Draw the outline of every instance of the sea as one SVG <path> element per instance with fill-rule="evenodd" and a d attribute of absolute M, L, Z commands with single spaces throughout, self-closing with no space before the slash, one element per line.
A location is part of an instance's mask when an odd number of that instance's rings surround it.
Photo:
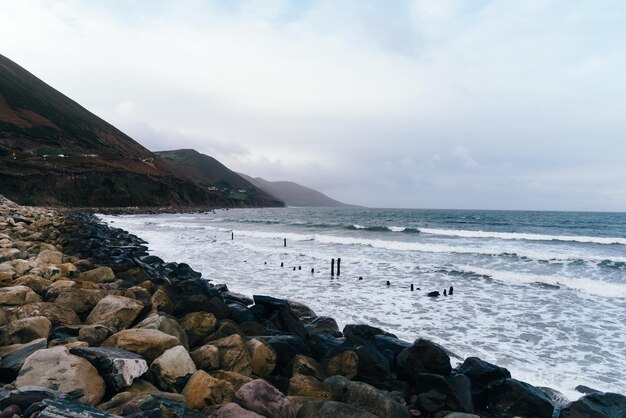
<path fill-rule="evenodd" d="M 577 385 L 626 394 L 626 213 L 340 208 L 269 208 L 265 209 L 222 209 L 199 214 L 99 215 L 111 226 L 124 229 L 147 241 L 151 253 L 169 261 L 185 262 L 215 284 L 224 282 L 231 291 L 248 295 L 261 294 L 303 302 L 320 315 L 333 316 L 341 327 L 350 323 L 367 324 L 382 328 L 408 341 L 421 337 L 439 343 L 454 353 L 453 365 L 472 355 L 509 369 L 515 379 L 559 390 L 572 401 L 582 395 L 574 389 Z M 340 271 L 331 276 L 331 259 L 340 259 Z M 439 290 L 440 297 L 427 297 L 427 293 Z M 442 294 L 453 286 L 453 295 Z"/>

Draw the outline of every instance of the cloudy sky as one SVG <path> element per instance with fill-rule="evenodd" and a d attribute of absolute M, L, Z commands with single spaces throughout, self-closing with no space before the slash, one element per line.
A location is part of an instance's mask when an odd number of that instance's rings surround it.
<path fill-rule="evenodd" d="M 0 52 L 153 150 L 192 148 L 217 158 L 232 169 L 271 180 L 292 180 L 318 189 L 339 200 L 370 206 L 389 207 L 589 210 L 626 211 L 626 3 L 622 0 L 493 0 L 318 0 L 226 0 L 204 1 L 109 0 L 0 0 Z"/>

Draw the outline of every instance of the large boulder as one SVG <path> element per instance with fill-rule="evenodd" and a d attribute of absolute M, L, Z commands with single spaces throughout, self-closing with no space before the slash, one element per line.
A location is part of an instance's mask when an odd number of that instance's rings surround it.
<path fill-rule="evenodd" d="M 243 386 L 236 392 L 234 397 L 236 402 L 244 408 L 252 411 L 268 418 L 295 418 L 295 411 L 286 396 L 273 386 L 261 379 L 256 379 Z"/>
<path fill-rule="evenodd" d="M 219 349 L 215 346 L 208 344 L 198 348 L 190 353 L 191 357 L 195 364 L 197 369 L 202 370 L 209 371 L 214 370 L 219 368 L 220 362 Z"/>
<path fill-rule="evenodd" d="M 450 359 L 447 353 L 443 347 L 428 340 L 419 338 L 411 347 L 405 349 L 398 354 L 396 367 L 398 376 L 410 382 L 416 374 L 423 373 L 429 373 L 447 376 L 451 374 L 451 368 Z"/>
<path fill-rule="evenodd" d="M 25 275 L 20 277 L 13 282 L 12 286 L 26 286 L 33 290 L 36 294 L 42 294 L 45 289 L 50 286 L 53 282 L 40 276 L 34 275 Z"/>
<path fill-rule="evenodd" d="M 189 346 L 194 347 L 205 338 L 211 334 L 215 328 L 217 320 L 212 313 L 204 312 L 193 312 L 186 315 L 180 319 L 180 324 L 187 334 Z"/>
<path fill-rule="evenodd" d="M 203 370 L 199 370 L 194 373 L 188 381 L 183 390 L 182 393 L 185 398 L 185 403 L 191 408 L 200 410 L 207 406 L 220 404 L 232 401 L 235 391 L 233 385 L 223 380 L 215 378 L 210 375 Z"/>
<path fill-rule="evenodd" d="M 292 375 L 299 374 L 309 376 L 313 376 L 319 380 L 323 380 L 325 378 L 322 366 L 313 358 L 301 355 L 296 355 L 293 359 L 290 365 L 290 370 Z"/>
<path fill-rule="evenodd" d="M 28 318 L 32 317 L 43 316 L 49 319 L 54 327 L 62 326 L 77 325 L 82 324 L 76 313 L 70 309 L 48 302 L 38 302 L 16 307 L 8 308 L 6 310 L 8 316 L 17 319 Z"/>
<path fill-rule="evenodd" d="M 78 288 L 76 289 L 69 289 L 60 294 L 54 301 L 56 305 L 70 309 L 80 315 L 85 314 L 93 310 L 96 305 L 100 302 L 104 295 L 101 290 L 93 289 L 82 289 Z"/>
<path fill-rule="evenodd" d="M 290 378 L 289 383 L 288 395 L 293 396 L 303 396 L 323 400 L 333 400 L 333 394 L 324 384 L 314 377 L 305 375 L 295 374 Z"/>
<path fill-rule="evenodd" d="M 55 264 L 55 265 L 63 263 L 63 253 L 59 251 L 51 250 L 42 250 L 37 256 L 34 263 L 41 265 Z"/>
<path fill-rule="evenodd" d="M 236 334 L 213 341 L 210 344 L 218 348 L 219 352 L 220 368 L 229 371 L 233 371 L 248 376 L 252 374 L 253 369 L 250 355 L 246 346 L 241 336 Z"/>
<path fill-rule="evenodd" d="M 62 392 L 39 386 L 26 386 L 21 388 L 9 389 L 0 389 L 0 411 L 10 406 L 18 406 L 23 412 L 32 405 L 41 402 L 46 399 L 62 399 L 66 397 L 66 394 Z"/>
<path fill-rule="evenodd" d="M 0 347 L 0 380 L 5 376 L 15 376 L 22 367 L 27 358 L 38 350 L 47 348 L 47 338 L 40 338 L 24 344 L 16 344 L 4 347 Z"/>
<path fill-rule="evenodd" d="M 316 334 L 322 332 L 327 333 L 335 337 L 339 337 L 342 335 L 338 328 L 338 325 L 335 319 L 325 316 L 320 316 L 314 317 L 301 318 L 304 324 L 306 332 L 310 335 Z"/>
<path fill-rule="evenodd" d="M 12 286 L 8 287 L 0 288 L 0 306 L 19 306 L 39 302 L 41 301 L 40 297 L 31 289 L 29 287 L 22 285 L 17 286 Z"/>
<path fill-rule="evenodd" d="M 626 417 L 626 396 L 614 393 L 593 393 L 582 397 L 563 408 L 560 413 L 559 418 L 621 418 Z"/>
<path fill-rule="evenodd" d="M 351 379 L 357 375 L 358 371 L 359 358 L 355 352 L 351 350 L 346 350 L 337 354 L 333 357 L 327 359 L 322 362 L 322 365 L 324 369 L 324 373 L 328 376 L 332 376 L 337 375 L 346 377 Z"/>
<path fill-rule="evenodd" d="M 151 312 L 146 318 L 136 325 L 136 328 L 143 329 L 156 329 L 177 338 L 187 350 L 189 347 L 187 334 L 183 328 L 178 322 L 177 320 L 169 315 L 156 312 Z"/>
<path fill-rule="evenodd" d="M 277 335 L 273 336 L 264 336 L 260 338 L 269 344 L 275 351 L 277 355 L 276 364 L 276 369 L 281 370 L 288 366 L 295 356 L 299 354 L 307 356 L 311 356 L 311 352 L 305 341 L 301 338 L 295 335 Z"/>
<path fill-rule="evenodd" d="M 70 352 L 87 360 L 96 368 L 107 384 L 114 392 L 118 392 L 132 384 L 134 380 L 145 374 L 148 370 L 148 366 L 145 360 L 139 355 L 126 350 L 110 347 L 83 347 L 70 349 Z"/>
<path fill-rule="evenodd" d="M 232 384 L 236 392 L 244 385 L 252 381 L 252 378 L 235 372 L 226 371 L 222 370 L 211 371 L 211 376 L 212 376 L 218 379 L 226 381 Z"/>
<path fill-rule="evenodd" d="M 118 418 L 118 416 L 106 412 L 99 409 L 65 399 L 46 399 L 39 405 L 37 405 L 27 411 L 28 412 L 38 412 L 37 418 Z"/>
<path fill-rule="evenodd" d="M 405 406 L 392 399 L 389 395 L 365 383 L 353 381 L 341 376 L 333 376 L 325 379 L 324 383 L 334 395 L 335 399 L 366 410 L 368 412 L 383 418 L 409 418 L 409 413 Z"/>
<path fill-rule="evenodd" d="M 487 391 L 488 385 L 494 381 L 511 377 L 510 372 L 506 369 L 487 362 L 475 357 L 468 357 L 455 371 L 466 376 L 471 380 L 473 398 L 475 406 L 483 407 L 487 405 Z"/>
<path fill-rule="evenodd" d="M 70 354 L 66 347 L 55 347 L 37 351 L 26 360 L 16 380 L 16 387 L 36 385 L 45 387 L 64 392 L 73 392 L 80 395 L 78 401 L 96 406 L 103 398 L 105 391 L 105 382 L 95 368 L 86 359 Z"/>
<path fill-rule="evenodd" d="M 127 329 L 116 333 L 103 342 L 102 346 L 111 347 L 115 347 L 130 351 L 139 354 L 149 363 L 161 355 L 167 350 L 180 344 L 179 340 L 174 337 L 157 330 L 147 329 Z"/>
<path fill-rule="evenodd" d="M 542 391 L 526 383 L 509 378 L 505 378 L 491 383 L 488 387 L 488 391 L 489 409 L 495 418 L 508 418 L 518 416 L 538 418 L 551 418 L 554 409 L 549 397 Z"/>
<path fill-rule="evenodd" d="M 377 415 L 372 414 L 364 410 L 342 402 L 317 400 L 310 400 L 312 401 L 305 402 L 299 410 L 296 418 L 377 418 Z"/>
<path fill-rule="evenodd" d="M 190 376 L 196 372 L 196 368 L 194 363 L 186 349 L 183 346 L 179 345 L 165 351 L 162 355 L 155 359 L 150 366 L 150 371 L 155 384 L 163 390 L 168 391 L 181 391 L 187 382 Z"/>
<path fill-rule="evenodd" d="M 254 375 L 261 377 L 269 376 L 275 369 L 277 356 L 275 350 L 268 344 L 264 341 L 256 338 L 252 338 L 246 341 L 246 346 L 251 356 L 252 367 Z"/>
<path fill-rule="evenodd" d="M 0 328 L 0 346 L 3 346 L 15 344 L 24 344 L 40 338 L 47 338 L 50 334 L 52 328 L 52 324 L 48 318 L 41 316 L 37 317 L 25 318 L 22 319 L 14 320 L 10 323 Z"/>
<path fill-rule="evenodd" d="M 88 281 L 98 283 L 106 283 L 115 281 L 115 275 L 113 271 L 110 267 L 99 267 L 94 269 L 86 271 L 80 274 L 79 279 L 83 281 Z"/>
<path fill-rule="evenodd" d="M 21 253 L 19 249 L 13 248 L 0 248 L 0 263 L 18 258 L 19 258 Z"/>
<path fill-rule="evenodd" d="M 119 331 L 129 327 L 132 324 L 144 307 L 142 303 L 132 299 L 121 296 L 109 295 L 100 300 L 86 319 L 84 323 L 89 325 L 98 324 L 106 326 L 114 331 Z"/>
<path fill-rule="evenodd" d="M 240 406 L 234 402 L 230 402 L 225 404 L 205 408 L 203 411 L 206 415 L 206 418 L 264 418 L 264 417 L 251 411 L 244 409 Z"/>

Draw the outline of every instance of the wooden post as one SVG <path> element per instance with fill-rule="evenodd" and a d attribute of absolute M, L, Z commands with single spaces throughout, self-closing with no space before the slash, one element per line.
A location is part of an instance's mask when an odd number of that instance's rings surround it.
<path fill-rule="evenodd" d="M 231 240 L 234 240 L 234 232 L 231 232 Z"/>
<path fill-rule="evenodd" d="M 341 258 L 338 258 L 337 261 L 337 276 L 341 275 L 340 274 L 340 268 Z"/>
<path fill-rule="evenodd" d="M 414 286 L 412 283 L 410 286 L 410 290 L 413 291 L 414 291 Z"/>
<path fill-rule="evenodd" d="M 287 245 L 287 241 L 285 237 L 284 239 L 284 247 L 288 246 Z"/>
<path fill-rule="evenodd" d="M 283 267 L 284 265 L 283 261 L 282 263 L 281 261 L 280 267 Z"/>
<path fill-rule="evenodd" d="M 334 273 L 335 259 L 333 259 L 335 258 L 331 259 L 331 276 L 335 277 L 334 276 Z"/>

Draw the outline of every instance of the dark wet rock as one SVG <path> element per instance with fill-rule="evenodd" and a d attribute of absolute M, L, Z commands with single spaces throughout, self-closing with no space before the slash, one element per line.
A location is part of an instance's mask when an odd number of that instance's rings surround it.
<path fill-rule="evenodd" d="M 333 337 L 332 335 L 324 333 L 318 333 L 310 336 L 310 344 L 316 358 L 321 360 L 330 358 L 346 350 L 352 350 L 354 345 L 344 337 Z"/>
<path fill-rule="evenodd" d="M 335 399 L 353 406 L 362 408 L 371 413 L 380 417 L 395 418 L 402 418 L 409 417 L 406 407 L 393 399 L 386 393 L 377 389 L 372 386 L 362 382 L 355 382 L 341 376 L 333 376 L 324 380 L 324 384 L 328 387 L 333 394 Z"/>
<path fill-rule="evenodd" d="M 410 347 L 411 343 L 396 338 L 383 335 L 377 335 L 373 337 L 373 341 L 378 350 L 386 357 L 394 371 L 397 357 L 399 353 L 405 349 Z"/>
<path fill-rule="evenodd" d="M 432 291 L 427 294 L 428 297 L 438 297 L 440 296 L 440 292 L 438 291 Z"/>
<path fill-rule="evenodd" d="M 217 323 L 217 328 L 214 332 L 203 339 L 202 344 L 206 344 L 212 341 L 223 338 L 233 335 L 238 335 L 245 339 L 245 335 L 237 325 L 236 323 L 230 320 L 222 320 Z"/>
<path fill-rule="evenodd" d="M 601 391 L 589 387 L 584 385 L 579 385 L 574 389 L 578 392 L 584 394 L 588 394 L 597 393 Z"/>
<path fill-rule="evenodd" d="M 560 408 L 566 405 L 570 402 L 564 394 L 556 390 L 549 387 L 536 387 L 543 392 L 549 397 L 551 401 L 554 406 Z"/>
<path fill-rule="evenodd" d="M 297 413 L 297 418 L 376 418 L 377 416 L 364 410 L 342 402 L 317 400 L 312 400 L 304 403 Z"/>
<path fill-rule="evenodd" d="M 559 418 L 622 418 L 626 417 L 626 396 L 614 393 L 601 393 L 597 392 L 584 396 L 564 407 L 560 413 Z"/>
<path fill-rule="evenodd" d="M 317 315 L 310 307 L 302 303 L 295 301 L 290 300 L 288 301 L 290 309 L 297 318 L 310 317 L 316 317 Z"/>
<path fill-rule="evenodd" d="M 302 338 L 307 338 L 307 333 L 305 328 L 302 322 L 292 311 L 290 307 L 282 307 L 275 312 L 270 319 L 274 323 L 278 329 L 288 332 L 292 333 Z"/>
<path fill-rule="evenodd" d="M 289 301 L 285 299 L 280 299 L 269 296 L 259 295 L 253 295 L 253 299 L 255 304 L 262 306 L 270 311 L 279 310 L 284 307 L 290 308 Z"/>
<path fill-rule="evenodd" d="M 372 342 L 374 341 L 374 337 L 379 335 L 394 338 L 398 338 L 393 334 L 389 333 L 379 328 L 368 325 L 362 324 L 349 324 L 344 327 L 343 331 L 343 335 L 349 339 L 357 339 L 366 340 Z"/>
<path fill-rule="evenodd" d="M 239 324 L 246 322 L 255 322 L 256 318 L 252 312 L 245 306 L 239 303 L 227 303 L 230 310 L 230 318 Z"/>
<path fill-rule="evenodd" d="M 39 411 L 38 418 L 117 418 L 118 416 L 84 404 L 64 399 L 44 399 L 41 403 L 34 405 L 25 412 L 24 416 L 32 416 L 30 415 Z"/>
<path fill-rule="evenodd" d="M 244 408 L 252 411 L 268 418 L 295 418 L 295 411 L 285 395 L 273 386 L 261 379 L 256 379 L 242 386 L 235 394 L 235 401 Z"/>
<path fill-rule="evenodd" d="M 452 376 L 447 379 L 440 375 L 432 374 L 416 374 L 411 383 L 416 394 L 418 394 L 418 402 L 424 410 L 433 413 L 444 410 L 450 411 L 473 412 L 473 406 L 471 400 L 471 384 L 466 376 L 460 375 L 457 377 Z"/>
<path fill-rule="evenodd" d="M 473 413 L 474 412 L 474 408 L 472 392 L 472 385 L 470 379 L 464 375 L 461 374 L 457 375 L 452 375 L 446 379 L 452 390 L 457 399 L 462 411 Z"/>
<path fill-rule="evenodd" d="M 371 343 L 364 343 L 357 346 L 354 351 L 358 357 L 358 366 L 356 379 L 372 384 L 374 384 L 388 380 L 391 376 L 391 368 L 388 359 Z"/>
<path fill-rule="evenodd" d="M 234 302 L 247 307 L 251 305 L 254 303 L 253 299 L 249 298 L 248 296 L 233 292 L 227 291 L 223 292 L 222 291 L 222 296 L 227 303 Z"/>
<path fill-rule="evenodd" d="M 175 401 L 155 394 L 150 394 L 145 396 L 138 402 L 135 404 L 143 411 L 150 411 L 156 409 L 163 410 L 166 417 L 185 418 L 204 418 L 203 414 L 184 405 L 184 403 Z"/>
<path fill-rule="evenodd" d="M 118 392 L 132 384 L 134 380 L 145 374 L 148 370 L 148 366 L 146 360 L 139 355 L 126 350 L 110 347 L 81 347 L 69 350 L 73 354 L 86 359 L 97 369 L 99 374 L 103 377 L 108 387 L 114 391 Z"/>
<path fill-rule="evenodd" d="M 399 377 L 409 381 L 417 374 L 422 373 L 428 373 L 437 374 L 445 376 L 449 375 L 451 372 L 450 358 L 444 349 L 439 345 L 425 339 L 420 338 L 410 347 L 405 349 L 398 354 L 396 361 L 396 369 Z"/>
<path fill-rule="evenodd" d="M 526 383 L 509 378 L 505 378 L 491 383 L 488 387 L 489 410 L 493 414 L 495 418 L 508 418 L 516 416 L 543 418 L 551 418 L 554 408 L 548 396 L 540 390 Z"/>
<path fill-rule="evenodd" d="M 312 356 L 308 346 L 303 339 L 295 335 L 277 335 L 275 336 L 260 336 L 259 338 L 263 340 L 273 348 L 277 355 L 276 364 L 276 370 L 283 370 L 292 361 L 295 356 L 299 354 L 307 356 Z"/>
<path fill-rule="evenodd" d="M 40 338 L 25 344 L 20 344 L 10 348 L 16 348 L 11 351 L 1 355 L 0 360 L 0 380 L 4 380 L 4 377 L 12 376 L 12 378 L 16 377 L 17 372 L 21 369 L 27 357 L 39 350 L 47 348 L 47 339 L 43 338 Z M 2 347 L 4 352 L 7 347 Z"/>
<path fill-rule="evenodd" d="M 22 410 L 26 410 L 31 405 L 42 401 L 45 399 L 61 399 L 72 396 L 59 391 L 40 386 L 25 386 L 12 390 L 0 389 L 0 410 L 1 410 L 11 405 L 18 405 Z"/>
<path fill-rule="evenodd" d="M 492 364 L 475 357 L 469 357 L 456 369 L 456 373 L 463 374 L 469 378 L 472 384 L 472 393 L 475 406 L 479 407 L 483 407 L 487 405 L 487 388 L 490 383 L 494 381 L 511 377 L 510 372 L 506 369 Z"/>
<path fill-rule="evenodd" d="M 172 314 L 177 317 L 185 315 L 192 312 L 202 311 L 214 313 L 217 319 L 228 318 L 229 308 L 223 301 L 219 292 L 210 286 L 208 281 L 201 279 L 192 279 L 169 284 L 162 287 L 172 303 Z"/>
<path fill-rule="evenodd" d="M 333 318 L 325 316 L 320 316 L 316 317 L 305 317 L 301 319 L 305 327 L 306 332 L 310 335 L 316 334 L 322 332 L 332 335 L 334 337 L 341 337 L 344 335 L 339 331 L 337 323 Z"/>

